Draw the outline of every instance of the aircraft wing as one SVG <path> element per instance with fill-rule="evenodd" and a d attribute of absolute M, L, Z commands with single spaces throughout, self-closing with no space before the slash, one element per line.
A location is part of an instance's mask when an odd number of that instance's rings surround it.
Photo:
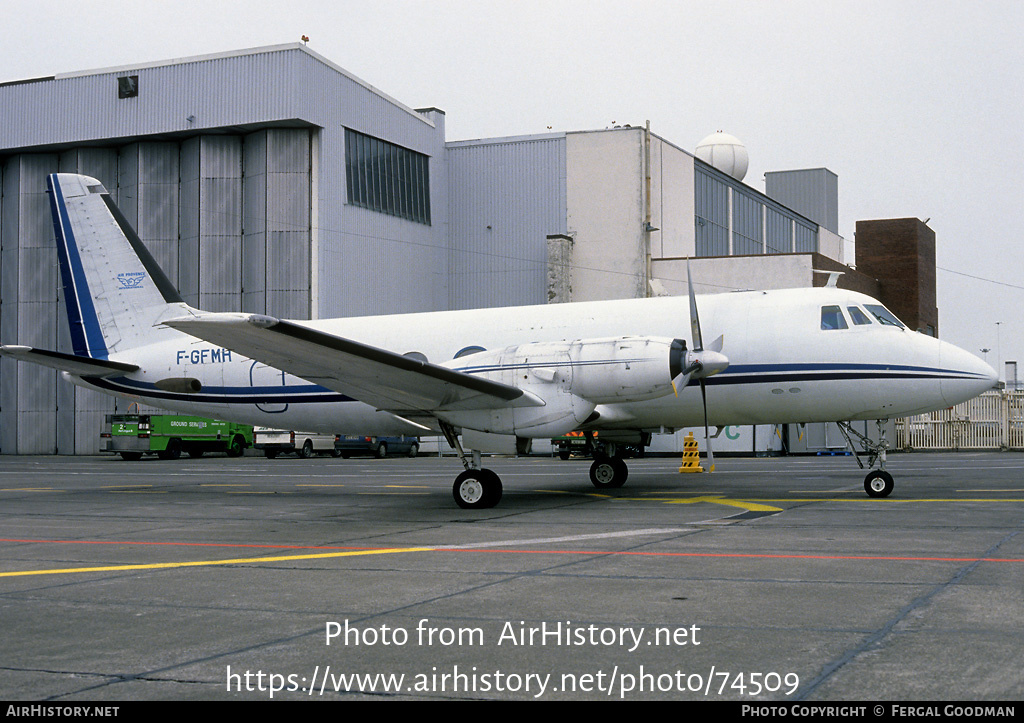
<path fill-rule="evenodd" d="M 88 376 L 101 377 L 117 374 L 122 374 L 138 370 L 139 366 L 132 364 L 100 359 L 18 345 L 1 345 L 0 354 L 22 361 L 26 361 L 63 371 L 79 376 Z"/>
<path fill-rule="evenodd" d="M 196 315 L 166 320 L 164 324 L 376 407 L 400 415 L 414 416 L 439 412 L 544 405 L 543 401 L 524 390 L 412 358 L 383 349 L 316 330 L 300 324 L 262 315 L 238 313 L 200 313 Z"/>

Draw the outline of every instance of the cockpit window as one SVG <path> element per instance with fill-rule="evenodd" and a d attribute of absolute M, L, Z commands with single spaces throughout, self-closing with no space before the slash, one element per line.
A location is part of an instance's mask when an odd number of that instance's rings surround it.
<path fill-rule="evenodd" d="M 855 325 L 867 325 L 872 323 L 870 318 L 857 306 L 848 306 L 848 311 L 852 320 Z"/>
<path fill-rule="evenodd" d="M 894 326 L 900 328 L 905 328 L 904 324 L 894 315 L 887 309 L 881 305 L 866 304 L 865 307 L 881 324 Z"/>
<path fill-rule="evenodd" d="M 481 352 L 486 351 L 483 347 L 474 345 L 472 346 L 465 347 L 457 352 L 454 357 L 456 359 Z"/>
<path fill-rule="evenodd" d="M 821 329 L 826 330 L 843 329 L 847 329 L 848 325 L 842 312 L 839 306 L 834 305 L 832 306 L 823 306 L 821 309 Z"/>

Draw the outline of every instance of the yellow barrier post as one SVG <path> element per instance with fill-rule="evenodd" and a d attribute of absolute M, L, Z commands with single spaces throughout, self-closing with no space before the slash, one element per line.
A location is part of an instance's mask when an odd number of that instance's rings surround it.
<path fill-rule="evenodd" d="M 691 431 L 684 439 L 684 450 L 682 460 L 682 465 L 679 470 L 679 473 L 696 473 L 705 471 L 699 461 L 699 450 L 698 443 Z"/>

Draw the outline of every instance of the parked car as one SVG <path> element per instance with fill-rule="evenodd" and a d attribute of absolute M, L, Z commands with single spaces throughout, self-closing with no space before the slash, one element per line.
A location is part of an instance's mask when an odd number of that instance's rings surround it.
<path fill-rule="evenodd" d="M 419 438 L 406 436 L 384 437 L 353 435 L 340 436 L 336 445 L 342 457 L 346 458 L 356 455 L 371 455 L 382 458 L 390 454 L 404 454 L 410 457 L 414 457 L 418 454 L 419 446 Z"/>
<path fill-rule="evenodd" d="M 341 456 L 341 452 L 336 447 L 338 436 L 290 430 L 285 430 L 263 427 L 255 427 L 253 435 L 255 448 L 263 451 L 266 457 L 272 459 L 281 454 L 294 454 L 301 458 L 309 458 L 317 454 L 329 454 L 335 457 Z"/>

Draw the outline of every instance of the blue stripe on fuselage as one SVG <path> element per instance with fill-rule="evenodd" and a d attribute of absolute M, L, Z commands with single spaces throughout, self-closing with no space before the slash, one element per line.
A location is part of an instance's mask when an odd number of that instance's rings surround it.
<path fill-rule="evenodd" d="M 821 381 L 826 382 L 861 379 L 900 380 L 978 379 L 978 374 L 942 368 L 861 364 L 789 364 L 785 365 L 741 365 L 706 379 L 707 384 L 734 385 L 774 384 L 804 381 Z M 237 386 L 203 387 L 201 392 L 188 394 L 168 392 L 157 389 L 152 383 L 133 380 L 127 377 L 106 378 L 84 377 L 88 382 L 111 392 L 153 399 L 222 404 L 310 403 L 349 402 L 358 400 L 319 385 L 312 384 L 287 387 L 275 386 L 255 387 Z"/>

